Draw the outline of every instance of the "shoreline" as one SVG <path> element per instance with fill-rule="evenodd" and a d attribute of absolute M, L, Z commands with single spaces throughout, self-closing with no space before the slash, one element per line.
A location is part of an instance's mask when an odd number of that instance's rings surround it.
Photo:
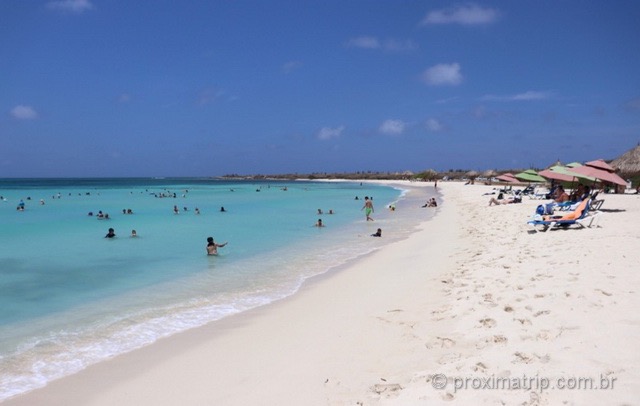
<path fill-rule="evenodd" d="M 450 401 L 461 404 L 493 404 L 497 402 L 534 404 L 567 402 L 632 403 L 640 393 L 636 386 L 639 357 L 634 347 L 640 337 L 640 318 L 633 311 L 639 303 L 636 292 L 640 280 L 633 268 L 640 258 L 636 247 L 640 237 L 632 221 L 640 212 L 640 199 L 613 195 L 605 197 L 612 211 L 604 215 L 602 228 L 529 234 L 524 224 L 539 202 L 526 199 L 523 204 L 487 207 L 488 198 L 481 195 L 492 188 L 442 183 L 444 202 L 433 219 L 421 222 L 416 231 L 404 240 L 393 242 L 344 266 L 308 281 L 294 295 L 271 304 L 157 341 L 151 345 L 89 367 L 77 374 L 52 382 L 46 387 L 6 400 L 6 405 L 215 404 L 391 404 L 406 405 Z M 455 377 L 588 376 L 598 374 L 617 379 L 617 390 L 580 391 L 501 390 L 454 390 Z M 437 374 L 449 376 L 445 390 L 433 389 Z"/>

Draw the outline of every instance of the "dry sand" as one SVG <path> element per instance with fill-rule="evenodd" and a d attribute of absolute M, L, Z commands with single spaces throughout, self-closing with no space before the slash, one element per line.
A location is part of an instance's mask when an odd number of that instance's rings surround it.
<path fill-rule="evenodd" d="M 528 405 L 636 404 L 640 396 L 640 325 L 638 289 L 640 278 L 636 265 L 640 262 L 639 196 L 606 195 L 600 227 L 530 234 L 525 223 L 540 201 L 525 199 L 523 203 L 488 207 L 490 187 L 440 182 L 445 199 L 434 219 L 421 224 L 418 232 L 311 283 L 289 299 L 165 339 L 150 346 L 90 367 L 78 374 L 53 382 L 47 387 L 7 401 L 7 405 L 329 405 L 523 404 Z"/>

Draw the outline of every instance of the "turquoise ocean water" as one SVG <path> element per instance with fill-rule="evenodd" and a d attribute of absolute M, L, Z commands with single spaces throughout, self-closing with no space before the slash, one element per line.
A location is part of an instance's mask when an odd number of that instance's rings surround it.
<path fill-rule="evenodd" d="M 0 180 L 0 384 L 0 400 L 43 386 L 51 380 L 79 371 L 89 365 L 154 342 L 160 338 L 277 300 L 295 293 L 304 281 L 409 234 L 418 220 L 433 214 L 433 210 L 419 209 L 429 195 L 366 183 L 328 182 L 230 181 L 203 179 L 32 179 L 28 180 Z M 361 210 L 364 196 L 374 196 L 376 222 L 366 222 Z M 216 258 L 205 255 L 206 237 L 228 243 Z M 399 210 L 414 210 L 417 217 L 399 216 L 385 208 L 394 203 Z M 380 226 L 384 230 L 382 239 L 369 237 Z M 117 238 L 104 238 L 108 228 L 114 228 Z M 109 220 L 97 219 L 98 210 L 109 214 Z M 313 226 L 319 217 L 327 225 L 322 229 Z M 16 210 L 21 199 L 25 204 L 25 211 Z M 134 228 L 139 237 L 129 237 Z"/>

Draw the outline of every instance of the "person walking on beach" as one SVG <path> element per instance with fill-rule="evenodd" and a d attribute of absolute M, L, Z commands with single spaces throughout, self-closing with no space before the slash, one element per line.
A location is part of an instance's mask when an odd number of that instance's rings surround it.
<path fill-rule="evenodd" d="M 218 254 L 217 248 L 226 246 L 227 242 L 220 244 L 215 243 L 213 237 L 208 237 L 207 240 L 208 243 L 206 248 L 207 252 L 207 255 L 212 256 L 217 256 Z"/>
<path fill-rule="evenodd" d="M 365 203 L 361 210 L 365 210 L 366 218 L 367 221 L 374 221 L 374 220 L 371 216 L 371 215 L 374 211 L 373 203 L 372 202 L 367 195 L 366 197 L 365 195 Z"/>

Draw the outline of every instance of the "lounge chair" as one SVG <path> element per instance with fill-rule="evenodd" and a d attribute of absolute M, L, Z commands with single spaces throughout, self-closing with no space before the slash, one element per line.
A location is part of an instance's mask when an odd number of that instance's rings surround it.
<path fill-rule="evenodd" d="M 543 231 L 548 231 L 553 228 L 566 228 L 571 225 L 576 224 L 584 228 L 592 225 L 595 218 L 584 220 L 588 217 L 589 209 L 590 199 L 584 199 L 575 210 L 562 216 L 553 216 L 547 217 L 541 220 L 531 220 L 527 223 L 537 232 L 538 230 L 537 226 L 543 226 Z M 601 214 L 597 211 L 597 215 Z"/>
<path fill-rule="evenodd" d="M 553 207 L 558 210 L 561 211 L 567 212 L 567 211 L 571 212 L 575 210 L 576 210 L 580 203 L 578 200 L 578 202 L 574 201 L 566 201 L 568 202 L 556 203 L 555 203 Z"/>
<path fill-rule="evenodd" d="M 548 193 L 545 188 L 535 187 L 532 193 L 529 194 L 530 199 L 540 200 L 545 199 Z"/>
<path fill-rule="evenodd" d="M 601 199 L 597 200 L 593 200 L 591 204 L 591 208 L 594 210 L 600 210 L 604 202 L 604 199 Z"/>
<path fill-rule="evenodd" d="M 524 195 L 529 195 L 533 194 L 534 190 L 535 190 L 534 186 L 528 185 L 528 186 L 524 188 L 521 192 Z"/>

